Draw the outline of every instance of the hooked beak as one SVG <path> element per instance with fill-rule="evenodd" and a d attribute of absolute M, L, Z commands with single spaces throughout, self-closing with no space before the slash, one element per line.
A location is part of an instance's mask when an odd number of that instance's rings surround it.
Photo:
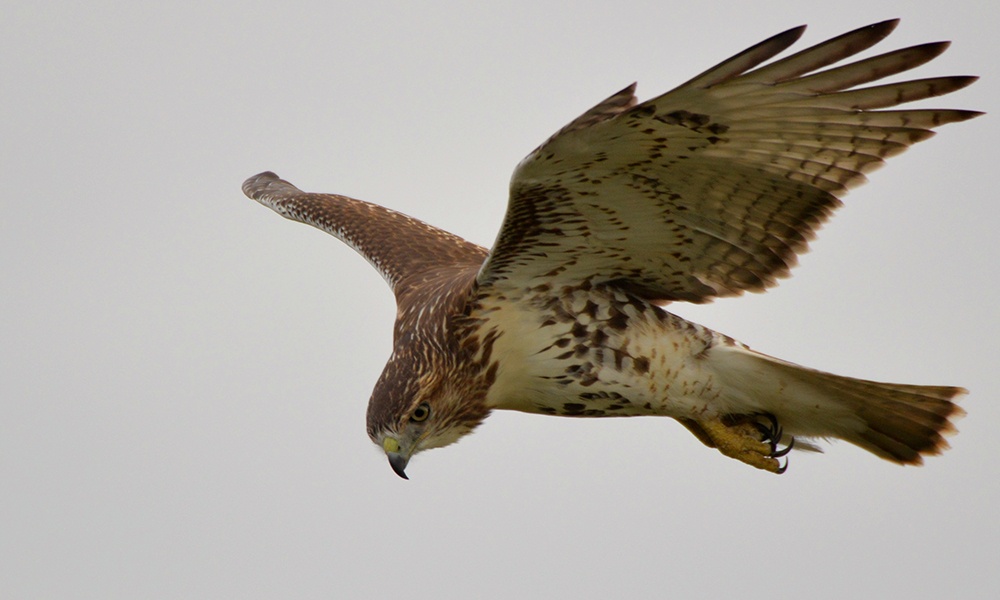
<path fill-rule="evenodd" d="M 408 462 L 408 458 L 401 454 L 393 452 L 388 452 L 387 455 L 389 463 L 394 472 L 400 477 L 408 480 L 408 476 L 405 473 L 405 468 Z"/>
<path fill-rule="evenodd" d="M 409 458 L 400 452 L 400 446 L 397 439 L 393 437 L 386 437 L 383 441 L 383 448 L 388 458 L 389 463 L 394 472 L 400 477 L 404 479 L 408 479 L 405 471 Z"/>

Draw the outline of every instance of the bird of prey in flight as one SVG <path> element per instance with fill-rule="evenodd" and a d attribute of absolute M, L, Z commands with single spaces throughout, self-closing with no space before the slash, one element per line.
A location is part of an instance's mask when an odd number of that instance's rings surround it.
<path fill-rule="evenodd" d="M 883 383 L 830 374 L 765 355 L 727 336 L 665 311 L 669 302 L 700 302 L 769 289 L 792 268 L 817 230 L 841 203 L 840 197 L 886 159 L 933 135 L 933 128 L 981 115 L 969 110 L 896 108 L 902 104 L 949 93 L 973 83 L 975 76 L 950 76 L 866 85 L 924 64 L 945 51 L 948 42 L 928 43 L 834 66 L 881 41 L 896 27 L 895 19 L 864 27 L 766 64 L 798 39 L 805 27 L 791 29 L 757 44 L 660 96 L 638 103 L 631 84 L 573 120 L 528 155 L 513 171 L 505 217 L 491 250 L 390 209 L 340 195 L 303 192 L 269 171 L 252 177 L 242 185 L 246 195 L 287 218 L 315 226 L 337 237 L 365 257 L 389 283 L 397 303 L 393 350 L 374 388 L 367 411 L 367 432 L 400 477 L 414 453 L 450 444 L 474 430 L 495 409 L 572 417 L 666 416 L 677 420 L 706 445 L 747 464 L 774 473 L 784 473 L 790 448 L 817 450 L 816 439 L 840 438 L 893 462 L 912 465 L 949 447 L 943 436 L 954 431 L 953 420 L 965 413 L 953 402 L 967 391 L 959 387 Z"/>

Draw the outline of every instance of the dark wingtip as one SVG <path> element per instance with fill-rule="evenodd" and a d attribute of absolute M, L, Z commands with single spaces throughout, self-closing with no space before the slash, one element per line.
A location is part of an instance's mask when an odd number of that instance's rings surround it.
<path fill-rule="evenodd" d="M 899 24 L 901 20 L 900 18 L 892 18 L 869 25 L 866 28 L 878 30 L 886 35 L 892 32 Z"/>
<path fill-rule="evenodd" d="M 255 198 L 255 194 L 264 187 L 271 181 L 281 180 L 276 173 L 269 171 L 265 171 L 249 178 L 244 181 L 242 185 L 242 190 L 244 194 L 251 198 Z"/>
<path fill-rule="evenodd" d="M 982 116 L 988 113 L 983 111 L 967 110 L 961 110 L 957 111 L 958 119 L 955 121 L 963 121 Z"/>

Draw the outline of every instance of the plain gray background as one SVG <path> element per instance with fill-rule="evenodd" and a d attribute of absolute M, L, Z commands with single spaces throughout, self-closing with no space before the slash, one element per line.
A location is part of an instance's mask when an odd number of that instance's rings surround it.
<path fill-rule="evenodd" d="M 7 598 L 427 598 L 492 597 L 987 598 L 999 589 L 1000 505 L 997 268 L 997 99 L 1000 95 L 996 11 L 986 2 L 701 2 L 361 3 L 313 2 L 33 3 L 7 0 L 0 21 L 2 218 L 0 277 L 0 596 Z M 789 472 L 779 478 L 723 457 L 667 419 L 576 420 L 498 413 L 461 444 L 416 457 L 407 483 L 397 478 L 364 433 L 364 413 L 370 390 L 390 350 L 393 298 L 376 272 L 338 240 L 281 218 L 240 194 L 244 178 L 270 168 L 304 189 L 342 193 L 386 205 L 489 246 L 500 224 L 511 170 L 528 151 L 583 110 L 636 79 L 643 99 L 659 94 L 766 36 L 808 22 L 807 45 L 872 22 L 898 16 L 904 23 L 877 51 L 948 38 L 955 46 L 915 76 L 978 74 L 984 79 L 969 89 L 925 104 L 992 111 L 993 115 L 951 126 L 874 174 L 872 183 L 854 191 L 788 281 L 766 294 L 671 309 L 782 358 L 847 375 L 911 383 L 964 385 L 972 390 L 953 450 L 920 468 L 899 468 L 842 443 L 820 456 L 794 454 Z"/>

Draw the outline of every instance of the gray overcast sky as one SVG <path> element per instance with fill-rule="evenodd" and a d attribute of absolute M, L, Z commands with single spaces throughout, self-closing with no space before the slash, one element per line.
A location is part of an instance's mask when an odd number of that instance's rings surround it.
<path fill-rule="evenodd" d="M 997 199 L 990 173 L 996 172 L 1000 83 L 996 9 L 989 2 L 808 2 L 418 3 L 48 2 L 5 1 L 0 24 L 2 215 L 0 241 L 0 597 L 9 598 L 647 597 L 987 598 L 1000 589 L 997 554 L 1000 537 L 1000 421 Z M 846 375 L 911 383 L 964 385 L 972 391 L 952 451 L 920 468 L 899 468 L 842 443 L 819 455 L 792 455 L 790 472 L 779 478 L 725 458 L 667 419 L 573 420 L 498 413 L 461 444 L 417 457 L 401 482 L 364 434 L 366 399 L 390 351 L 393 298 L 376 272 L 340 241 L 277 216 L 241 195 L 243 178 L 269 168 L 306 190 L 337 192 L 384 204 L 489 246 L 502 219 L 511 169 L 536 144 L 597 101 L 637 79 L 641 99 L 660 93 L 768 35 L 807 22 L 806 44 L 893 16 L 904 21 L 878 51 L 945 38 L 955 41 L 951 50 L 915 75 L 979 74 L 979 84 L 931 104 L 992 111 L 987 117 L 952 126 L 891 163 L 851 195 L 789 280 L 767 294 L 671 309 L 782 358 Z"/>

